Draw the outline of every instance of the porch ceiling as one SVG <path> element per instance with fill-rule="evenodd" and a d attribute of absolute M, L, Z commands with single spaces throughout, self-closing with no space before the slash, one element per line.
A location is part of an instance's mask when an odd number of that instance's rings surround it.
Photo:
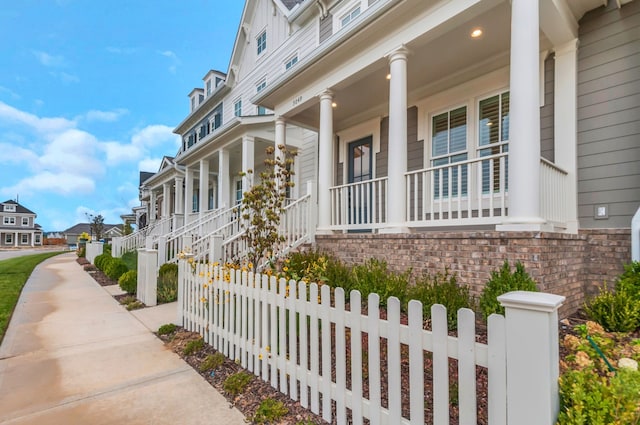
<path fill-rule="evenodd" d="M 511 6 L 508 2 L 499 2 L 496 6 L 481 12 L 471 9 L 466 16 L 462 16 L 453 23 L 442 24 L 447 28 L 437 28 L 410 41 L 406 45 L 410 52 L 407 64 L 408 103 L 411 104 L 422 98 L 441 91 L 509 64 Z M 339 131 L 365 120 L 388 115 L 389 82 L 386 77 L 389 71 L 388 60 L 382 57 L 364 69 L 330 88 L 334 94 L 334 100 L 337 106 L 334 110 L 334 130 Z M 317 102 L 289 119 L 313 128 L 319 128 L 319 106 Z M 469 35 L 474 28 L 480 28 L 484 31 L 481 37 L 474 39 Z M 541 50 L 549 49 L 549 42 L 541 32 L 540 37 Z M 353 49 L 366 48 L 365 43 L 376 41 L 369 38 L 350 48 Z"/>

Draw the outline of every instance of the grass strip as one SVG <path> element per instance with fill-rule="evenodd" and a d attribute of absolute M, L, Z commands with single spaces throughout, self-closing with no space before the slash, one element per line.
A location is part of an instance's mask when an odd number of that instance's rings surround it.
<path fill-rule="evenodd" d="M 10 320 L 16 305 L 22 289 L 33 270 L 39 263 L 51 257 L 63 253 L 61 252 L 47 252 L 45 253 L 23 256 L 0 261 L 0 344 L 3 339 Z"/>

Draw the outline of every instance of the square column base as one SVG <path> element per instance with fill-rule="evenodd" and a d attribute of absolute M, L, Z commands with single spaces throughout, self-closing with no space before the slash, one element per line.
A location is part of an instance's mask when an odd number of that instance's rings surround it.
<path fill-rule="evenodd" d="M 402 224 L 393 224 L 383 228 L 378 229 L 378 233 L 381 234 L 400 234 L 411 233 L 411 229 L 406 226 Z"/>

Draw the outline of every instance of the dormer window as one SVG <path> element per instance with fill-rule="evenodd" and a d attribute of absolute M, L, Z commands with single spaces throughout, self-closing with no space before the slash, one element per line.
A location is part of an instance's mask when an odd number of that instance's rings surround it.
<path fill-rule="evenodd" d="M 212 91 L 212 82 L 211 80 L 207 80 L 206 85 L 206 95 L 209 97 Z"/>
<path fill-rule="evenodd" d="M 16 210 L 16 206 L 12 204 L 5 204 L 4 206 L 4 210 L 7 212 L 15 212 Z"/>
<path fill-rule="evenodd" d="M 256 38 L 257 44 L 257 55 L 259 56 L 266 50 L 267 46 L 267 37 L 266 30 L 265 30 Z"/>
<path fill-rule="evenodd" d="M 196 98 L 195 96 L 191 98 L 191 111 L 195 110 L 196 106 Z"/>
<path fill-rule="evenodd" d="M 353 21 L 361 12 L 361 7 L 357 6 L 344 15 L 340 18 L 341 27 L 344 27 Z"/>

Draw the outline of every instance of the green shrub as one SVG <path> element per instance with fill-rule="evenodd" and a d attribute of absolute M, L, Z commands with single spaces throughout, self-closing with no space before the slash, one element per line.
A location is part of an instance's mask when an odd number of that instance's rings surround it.
<path fill-rule="evenodd" d="M 198 368 L 202 372 L 206 372 L 217 368 L 223 364 L 225 360 L 225 357 L 222 353 L 218 352 L 212 355 L 208 355 Z"/>
<path fill-rule="evenodd" d="M 99 270 L 104 271 L 106 265 L 111 259 L 112 258 L 110 254 L 102 252 L 104 253 L 97 256 L 96 256 L 94 260 L 94 264 Z"/>
<path fill-rule="evenodd" d="M 519 262 L 516 263 L 514 272 L 512 273 L 508 261 L 505 261 L 502 267 L 497 271 L 491 271 L 491 277 L 482 292 L 479 301 L 479 307 L 485 318 L 488 318 L 492 313 L 504 314 L 504 309 L 497 300 L 497 296 L 513 291 L 530 291 L 534 292 L 538 291 L 535 283 L 532 279 L 526 272 L 523 265 Z"/>
<path fill-rule="evenodd" d="M 251 380 L 252 380 L 253 376 L 246 372 L 238 372 L 226 378 L 223 384 L 224 391 L 232 395 L 237 395 L 244 391 Z"/>
<path fill-rule="evenodd" d="M 170 334 L 176 331 L 177 327 L 176 325 L 172 323 L 161 325 L 157 332 L 158 335 L 165 335 Z"/>
<path fill-rule="evenodd" d="M 158 303 L 165 303 L 172 302 L 177 300 L 178 282 L 178 264 L 166 263 L 161 266 L 159 270 L 157 292 L 157 299 Z"/>
<path fill-rule="evenodd" d="M 326 271 L 327 257 L 323 254 L 317 251 L 304 251 L 302 252 L 295 252 L 290 254 L 285 261 L 286 266 L 288 270 L 287 275 L 292 279 L 299 281 L 304 279 L 309 282 L 322 283 L 326 281 Z"/>
<path fill-rule="evenodd" d="M 461 308 L 467 308 L 474 309 L 475 305 L 474 301 L 469 292 L 469 288 L 465 286 L 459 286 L 457 283 L 457 277 L 455 274 L 451 275 L 448 270 L 443 273 L 438 273 L 433 276 L 426 274 L 416 281 L 416 284 L 408 289 L 408 298 L 421 301 L 423 308 L 423 317 L 427 319 L 431 318 L 431 306 L 434 304 L 440 304 L 444 305 L 447 311 L 447 320 L 448 328 L 452 330 L 457 328 L 457 311 Z"/>
<path fill-rule="evenodd" d="M 82 258 L 86 257 L 86 246 L 82 246 L 76 252 L 78 257 Z"/>
<path fill-rule="evenodd" d="M 402 307 L 406 305 L 407 291 L 409 284 L 410 270 L 402 274 L 390 272 L 385 261 L 381 261 L 376 259 L 370 259 L 365 264 L 355 266 L 352 270 L 352 276 L 354 288 L 359 290 L 362 295 L 362 299 L 365 301 L 370 293 L 377 293 L 380 297 L 380 305 L 385 306 L 389 297 L 393 296 L 399 298 Z"/>
<path fill-rule="evenodd" d="M 261 402 L 255 414 L 251 419 L 252 423 L 257 424 L 267 424 L 276 423 L 280 418 L 288 413 L 288 410 L 281 401 L 278 401 L 271 398 L 267 398 Z"/>
<path fill-rule="evenodd" d="M 127 266 L 129 270 L 137 270 L 137 251 L 133 250 L 135 251 L 130 251 L 123 254 L 121 258 L 122 258 L 122 260 Z"/>
<path fill-rule="evenodd" d="M 119 279 L 118 278 L 118 283 L 121 289 L 127 293 L 135 295 L 137 291 L 137 272 L 134 270 L 129 270 L 121 275 Z"/>
<path fill-rule="evenodd" d="M 107 243 L 103 244 L 103 253 L 107 253 L 108 255 L 112 256 L 112 245 Z"/>
<path fill-rule="evenodd" d="M 123 274 L 129 271 L 125 263 L 119 258 L 112 258 L 106 266 L 104 272 L 108 277 L 114 280 L 118 280 Z"/>
<path fill-rule="evenodd" d="M 630 332 L 640 327 L 640 301 L 629 293 L 634 287 L 620 285 L 618 292 L 611 290 L 605 285 L 600 289 L 600 293 L 586 302 L 584 306 L 584 310 L 588 318 L 598 323 L 608 331 L 613 332 Z"/>
<path fill-rule="evenodd" d="M 616 286 L 616 291 L 624 291 L 628 295 L 639 301 L 640 299 L 640 261 L 636 261 L 624 266 L 624 271 L 618 279 Z"/>
<path fill-rule="evenodd" d="M 333 288 L 340 287 L 344 289 L 346 299 L 349 300 L 350 296 L 350 291 L 356 288 L 354 279 L 352 277 L 351 269 L 335 257 L 330 256 L 327 257 L 326 270 L 326 284 Z"/>
<path fill-rule="evenodd" d="M 560 396 L 560 410 L 557 425 L 637 424 L 640 422 L 640 372 L 621 369 L 611 376 L 607 375 L 601 376 L 590 368 L 580 370 L 569 370 L 562 375 L 559 382 Z"/>
<path fill-rule="evenodd" d="M 183 349 L 183 354 L 186 355 L 191 355 L 203 349 L 204 347 L 204 342 L 202 338 L 198 338 L 200 339 L 193 340 L 188 342 Z"/>

